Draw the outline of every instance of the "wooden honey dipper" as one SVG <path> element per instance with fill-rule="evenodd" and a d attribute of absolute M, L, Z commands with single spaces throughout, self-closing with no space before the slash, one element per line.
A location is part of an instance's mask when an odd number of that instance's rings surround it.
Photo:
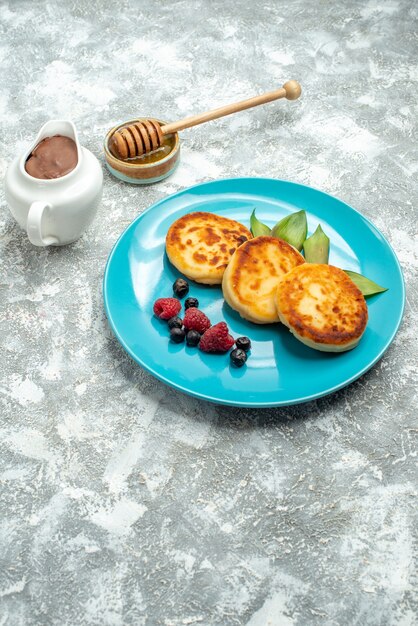
<path fill-rule="evenodd" d="M 295 80 L 290 80 L 277 90 L 234 103 L 199 114 L 185 118 L 176 122 L 160 125 L 157 121 L 152 119 L 138 121 L 128 126 L 115 131 L 109 142 L 110 151 L 117 158 L 123 160 L 138 157 L 157 149 L 163 145 L 165 136 L 190 127 L 275 100 L 282 98 L 293 100 L 297 99 L 301 93 L 301 85 Z"/>

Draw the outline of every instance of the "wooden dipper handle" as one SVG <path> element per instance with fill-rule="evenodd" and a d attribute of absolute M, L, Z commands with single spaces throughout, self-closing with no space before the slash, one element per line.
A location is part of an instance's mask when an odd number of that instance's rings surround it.
<path fill-rule="evenodd" d="M 237 112 L 279 99 L 284 98 L 291 100 L 297 99 L 301 93 L 301 85 L 295 80 L 290 80 L 277 90 L 269 92 L 241 101 L 220 107 L 207 112 L 185 118 L 176 122 L 170 123 L 162 126 L 161 130 L 164 135 L 175 132 L 216 119 Z"/>
<path fill-rule="evenodd" d="M 120 128 L 115 132 L 109 141 L 109 148 L 113 155 L 122 160 L 138 157 L 161 147 L 164 141 L 164 136 L 194 126 L 240 111 L 282 98 L 293 100 L 297 99 L 301 93 L 301 86 L 296 80 L 289 80 L 280 89 L 234 103 L 203 113 L 185 118 L 179 121 L 166 124 L 162 126 L 155 120 L 139 120 L 131 125 Z"/>

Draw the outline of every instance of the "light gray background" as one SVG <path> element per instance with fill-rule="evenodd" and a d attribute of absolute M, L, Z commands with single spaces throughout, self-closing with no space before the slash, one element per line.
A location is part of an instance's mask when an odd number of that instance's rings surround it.
<path fill-rule="evenodd" d="M 1 339 L 0 626 L 69 625 L 217 625 L 221 626 L 412 625 L 417 620 L 416 535 L 417 335 L 417 221 L 418 11 L 413 0 L 330 1 L 191 1 L 131 2 L 63 0 L 59 2 L 0 2 L 0 171 L 27 147 L 47 118 L 73 118 L 83 144 L 102 159 L 102 141 L 109 127 L 140 114 L 171 120 L 274 88 L 293 76 L 304 85 L 300 102 L 272 104 L 182 133 L 182 162 L 175 175 L 158 185 L 142 188 L 122 184 L 105 173 L 104 199 L 95 223 L 75 245 L 61 249 L 35 250 L 10 216 L 2 192 L 0 223 Z M 240 175 L 271 176 L 313 185 L 350 203 L 375 222 L 392 244 L 402 264 L 408 288 L 407 314 L 395 341 L 381 362 L 359 381 L 331 397 L 289 409 L 249 410 L 215 407 L 174 392 L 142 371 L 121 349 L 108 329 L 102 305 L 101 284 L 106 259 L 118 235 L 143 209 L 168 194 L 201 181 Z"/>

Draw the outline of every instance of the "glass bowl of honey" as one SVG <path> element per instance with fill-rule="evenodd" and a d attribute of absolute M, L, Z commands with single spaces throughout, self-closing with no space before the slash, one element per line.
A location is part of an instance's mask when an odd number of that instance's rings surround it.
<path fill-rule="evenodd" d="M 119 179 L 125 182 L 136 184 L 152 184 L 160 181 L 172 174 L 178 164 L 180 155 L 180 141 L 177 133 L 173 133 L 165 136 L 162 145 L 156 149 L 141 155 L 131 158 L 121 159 L 112 152 L 112 138 L 115 132 L 141 121 L 152 119 L 153 118 L 138 118 L 114 127 L 107 133 L 104 144 L 105 159 L 107 167 L 112 174 Z M 162 126 L 167 123 L 160 120 L 155 120 Z"/>

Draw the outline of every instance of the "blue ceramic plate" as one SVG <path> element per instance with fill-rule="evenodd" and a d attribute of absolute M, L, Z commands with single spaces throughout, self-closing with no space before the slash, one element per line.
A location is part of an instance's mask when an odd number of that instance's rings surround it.
<path fill-rule="evenodd" d="M 104 300 L 107 317 L 118 340 L 135 361 L 159 379 L 179 390 L 202 399 L 228 405 L 255 407 L 283 406 L 307 401 L 335 392 L 361 376 L 379 360 L 394 338 L 402 318 L 405 295 L 402 273 L 394 252 L 383 236 L 369 221 L 348 205 L 333 197 L 312 188 L 286 181 L 258 178 L 237 178 L 215 181 L 195 186 L 165 198 L 142 213 L 122 234 L 110 254 L 104 276 Z M 180 216 L 193 211 L 209 211 L 239 221 L 248 227 L 251 212 L 255 206 L 259 220 L 272 226 L 283 216 L 303 208 L 307 211 L 309 233 L 313 233 L 319 221 L 331 240 L 330 264 L 359 272 L 390 290 L 368 299 L 369 322 L 361 342 L 354 350 L 339 354 L 320 353 L 298 342 L 283 325 L 259 326 L 243 320 L 224 303 L 220 286 L 206 286 L 191 282 L 189 295 L 198 298 L 201 308 L 214 323 L 226 321 L 234 337 L 248 335 L 252 342 L 252 350 L 246 365 L 239 369 L 230 366 L 229 355 L 204 354 L 197 349 L 169 342 L 167 324 L 153 316 L 153 302 L 160 297 L 172 296 L 172 284 L 180 274 L 169 262 L 165 253 L 165 236 L 170 225 Z"/>

